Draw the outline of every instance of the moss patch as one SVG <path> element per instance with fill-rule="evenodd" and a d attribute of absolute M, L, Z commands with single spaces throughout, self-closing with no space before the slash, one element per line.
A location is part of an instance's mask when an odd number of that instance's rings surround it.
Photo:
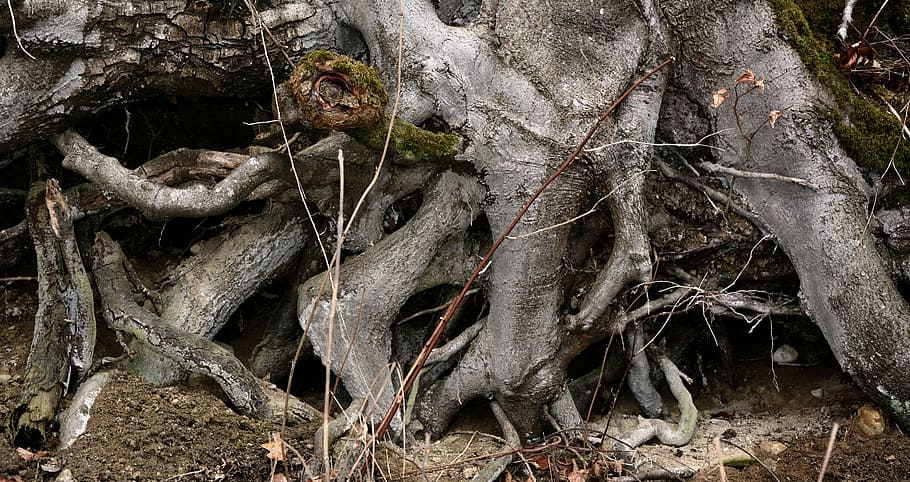
<path fill-rule="evenodd" d="M 408 164 L 427 161 L 451 156 L 456 153 L 460 144 L 460 138 L 457 134 L 438 133 L 425 130 L 411 123 L 400 119 L 396 119 L 392 131 L 389 147 L 398 157 L 396 161 L 403 164 Z M 366 128 L 354 130 L 349 132 L 354 138 L 374 150 L 381 151 L 384 145 L 388 127 L 388 120 L 383 118 L 383 121 Z"/>
<path fill-rule="evenodd" d="M 777 15 L 778 24 L 811 73 L 833 93 L 838 107 L 825 114 L 833 123 L 835 133 L 846 151 L 857 164 L 870 171 L 880 173 L 885 171 L 894 153 L 895 168 L 903 174 L 910 173 L 910 143 L 903 142 L 895 154 L 894 149 L 900 138 L 900 122 L 880 104 L 873 86 L 859 85 L 865 96 L 857 95 L 846 76 L 838 70 L 835 54 L 843 49 L 835 42 L 835 33 L 841 18 L 843 3 L 826 0 L 768 0 Z M 906 27 L 910 21 L 910 8 L 904 5 L 896 8 L 886 7 L 876 25 L 900 29 Z M 854 12 L 854 25 L 867 26 L 878 7 L 877 3 L 860 2 Z M 853 32 L 847 37 L 856 41 L 863 34 Z"/>
<path fill-rule="evenodd" d="M 388 97 L 377 72 L 368 66 L 340 54 L 323 50 L 317 50 L 305 56 L 299 63 L 288 83 L 302 111 L 311 124 L 318 129 L 344 130 L 373 150 L 381 151 L 385 143 L 389 122 L 385 112 Z M 428 161 L 455 155 L 460 143 L 460 137 L 455 134 L 439 133 L 428 131 L 405 121 L 396 119 L 392 131 L 389 148 L 396 156 L 396 161 L 405 164 Z"/>

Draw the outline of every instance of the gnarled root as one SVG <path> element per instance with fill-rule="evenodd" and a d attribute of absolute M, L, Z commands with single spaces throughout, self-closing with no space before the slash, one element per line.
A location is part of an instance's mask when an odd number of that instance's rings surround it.
<path fill-rule="evenodd" d="M 661 419 L 641 419 L 637 428 L 622 434 L 614 444 L 614 450 L 622 454 L 624 458 L 631 459 L 634 454 L 634 449 L 656 436 L 661 443 L 674 446 L 681 446 L 687 444 L 693 436 L 697 421 L 697 409 L 693 403 L 691 395 L 683 384 L 683 380 L 691 384 L 691 379 L 683 374 L 669 358 L 662 356 L 659 361 L 662 370 L 665 375 L 670 391 L 677 400 L 680 412 L 679 423 L 674 427 Z"/>
<path fill-rule="evenodd" d="M 214 342 L 169 325 L 157 315 L 136 304 L 132 296 L 133 290 L 125 268 L 127 261 L 120 247 L 105 233 L 101 232 L 96 236 L 94 267 L 102 302 L 104 318 L 111 328 L 132 337 L 131 347 L 141 347 L 141 353 L 165 357 L 184 370 L 209 376 L 220 385 L 235 408 L 242 414 L 277 421 L 281 419 L 284 407 L 284 400 L 277 389 L 262 383 L 251 374 L 233 354 Z M 303 419 L 315 420 L 319 415 L 317 411 L 298 401 L 293 401 L 289 407 L 289 420 L 293 422 Z M 142 360 L 130 360 L 135 364 Z"/>
<path fill-rule="evenodd" d="M 405 226 L 381 241 L 361 255 L 347 259 L 341 267 L 339 283 L 342 288 L 336 317 L 330 320 L 328 295 L 320 291 L 324 275 L 314 276 L 299 288 L 298 314 L 301 325 L 309 328 L 308 335 L 316 354 L 338 373 L 350 395 L 370 401 L 363 415 L 368 421 L 382 416 L 391 403 L 393 391 L 390 386 L 391 326 L 401 306 L 416 292 L 427 287 L 423 275 L 447 240 L 466 230 L 476 215 L 480 213 L 479 203 L 483 190 L 470 178 L 448 171 L 441 175 L 426 194 L 424 204 Z M 329 323 L 335 323 L 332 340 L 328 339 Z M 400 434 L 401 425 L 399 420 L 392 428 Z M 326 354 L 331 341 L 331 358 Z M 372 300 L 364 305 L 361 299 Z"/>

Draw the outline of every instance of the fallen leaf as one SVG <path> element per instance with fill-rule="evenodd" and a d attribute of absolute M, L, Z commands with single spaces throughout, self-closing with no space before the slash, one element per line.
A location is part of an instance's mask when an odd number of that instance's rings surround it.
<path fill-rule="evenodd" d="M 277 473 L 271 478 L 271 482 L 289 482 L 289 480 L 285 474 L 281 473 Z"/>
<path fill-rule="evenodd" d="M 279 433 L 277 432 L 272 432 L 270 436 L 270 441 L 260 446 L 268 450 L 267 458 L 281 462 L 285 460 L 283 442 Z"/>
<path fill-rule="evenodd" d="M 711 107 L 718 108 L 722 103 L 728 99 L 730 95 L 729 91 L 725 88 L 718 89 L 713 95 Z"/>
<path fill-rule="evenodd" d="M 26 449 L 17 447 L 16 451 L 21 458 L 27 462 L 30 462 L 38 460 L 48 455 L 47 451 L 32 452 Z"/>
<path fill-rule="evenodd" d="M 782 112 L 778 110 L 771 110 L 768 115 L 768 119 L 771 126 L 773 128 L 775 127 L 775 123 L 778 118 L 782 115 Z"/>
<path fill-rule="evenodd" d="M 755 83 L 755 77 L 754 72 L 748 69 L 743 69 L 743 73 L 734 83 Z"/>
<path fill-rule="evenodd" d="M 529 463 L 534 467 L 541 470 L 547 470 L 550 466 L 550 460 L 548 455 L 544 454 L 540 454 L 530 459 Z"/>
<path fill-rule="evenodd" d="M 573 470 L 567 474 L 567 482 L 587 482 L 587 470 L 579 470 L 576 463 L 573 459 Z"/>

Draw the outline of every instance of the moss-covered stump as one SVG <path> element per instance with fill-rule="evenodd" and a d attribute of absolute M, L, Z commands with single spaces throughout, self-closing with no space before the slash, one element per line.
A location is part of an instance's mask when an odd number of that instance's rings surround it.
<path fill-rule="evenodd" d="M 389 118 L 385 114 L 388 96 L 377 72 L 367 65 L 340 54 L 323 50 L 317 50 L 303 57 L 292 74 L 288 83 L 305 118 L 317 129 L 346 131 L 356 139 L 377 152 L 383 149 L 389 128 Z M 397 163 L 410 164 L 451 156 L 457 151 L 461 139 L 455 134 L 431 132 L 399 119 L 395 119 L 389 141 L 389 149 L 395 154 Z"/>

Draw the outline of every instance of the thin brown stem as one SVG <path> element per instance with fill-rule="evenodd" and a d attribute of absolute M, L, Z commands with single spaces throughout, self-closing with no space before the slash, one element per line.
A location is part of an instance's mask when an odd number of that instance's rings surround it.
<path fill-rule="evenodd" d="M 817 481 L 822 482 L 831 456 L 838 431 L 840 426 L 836 421 L 833 425 L 829 439 L 824 457 L 822 463 Z"/>

